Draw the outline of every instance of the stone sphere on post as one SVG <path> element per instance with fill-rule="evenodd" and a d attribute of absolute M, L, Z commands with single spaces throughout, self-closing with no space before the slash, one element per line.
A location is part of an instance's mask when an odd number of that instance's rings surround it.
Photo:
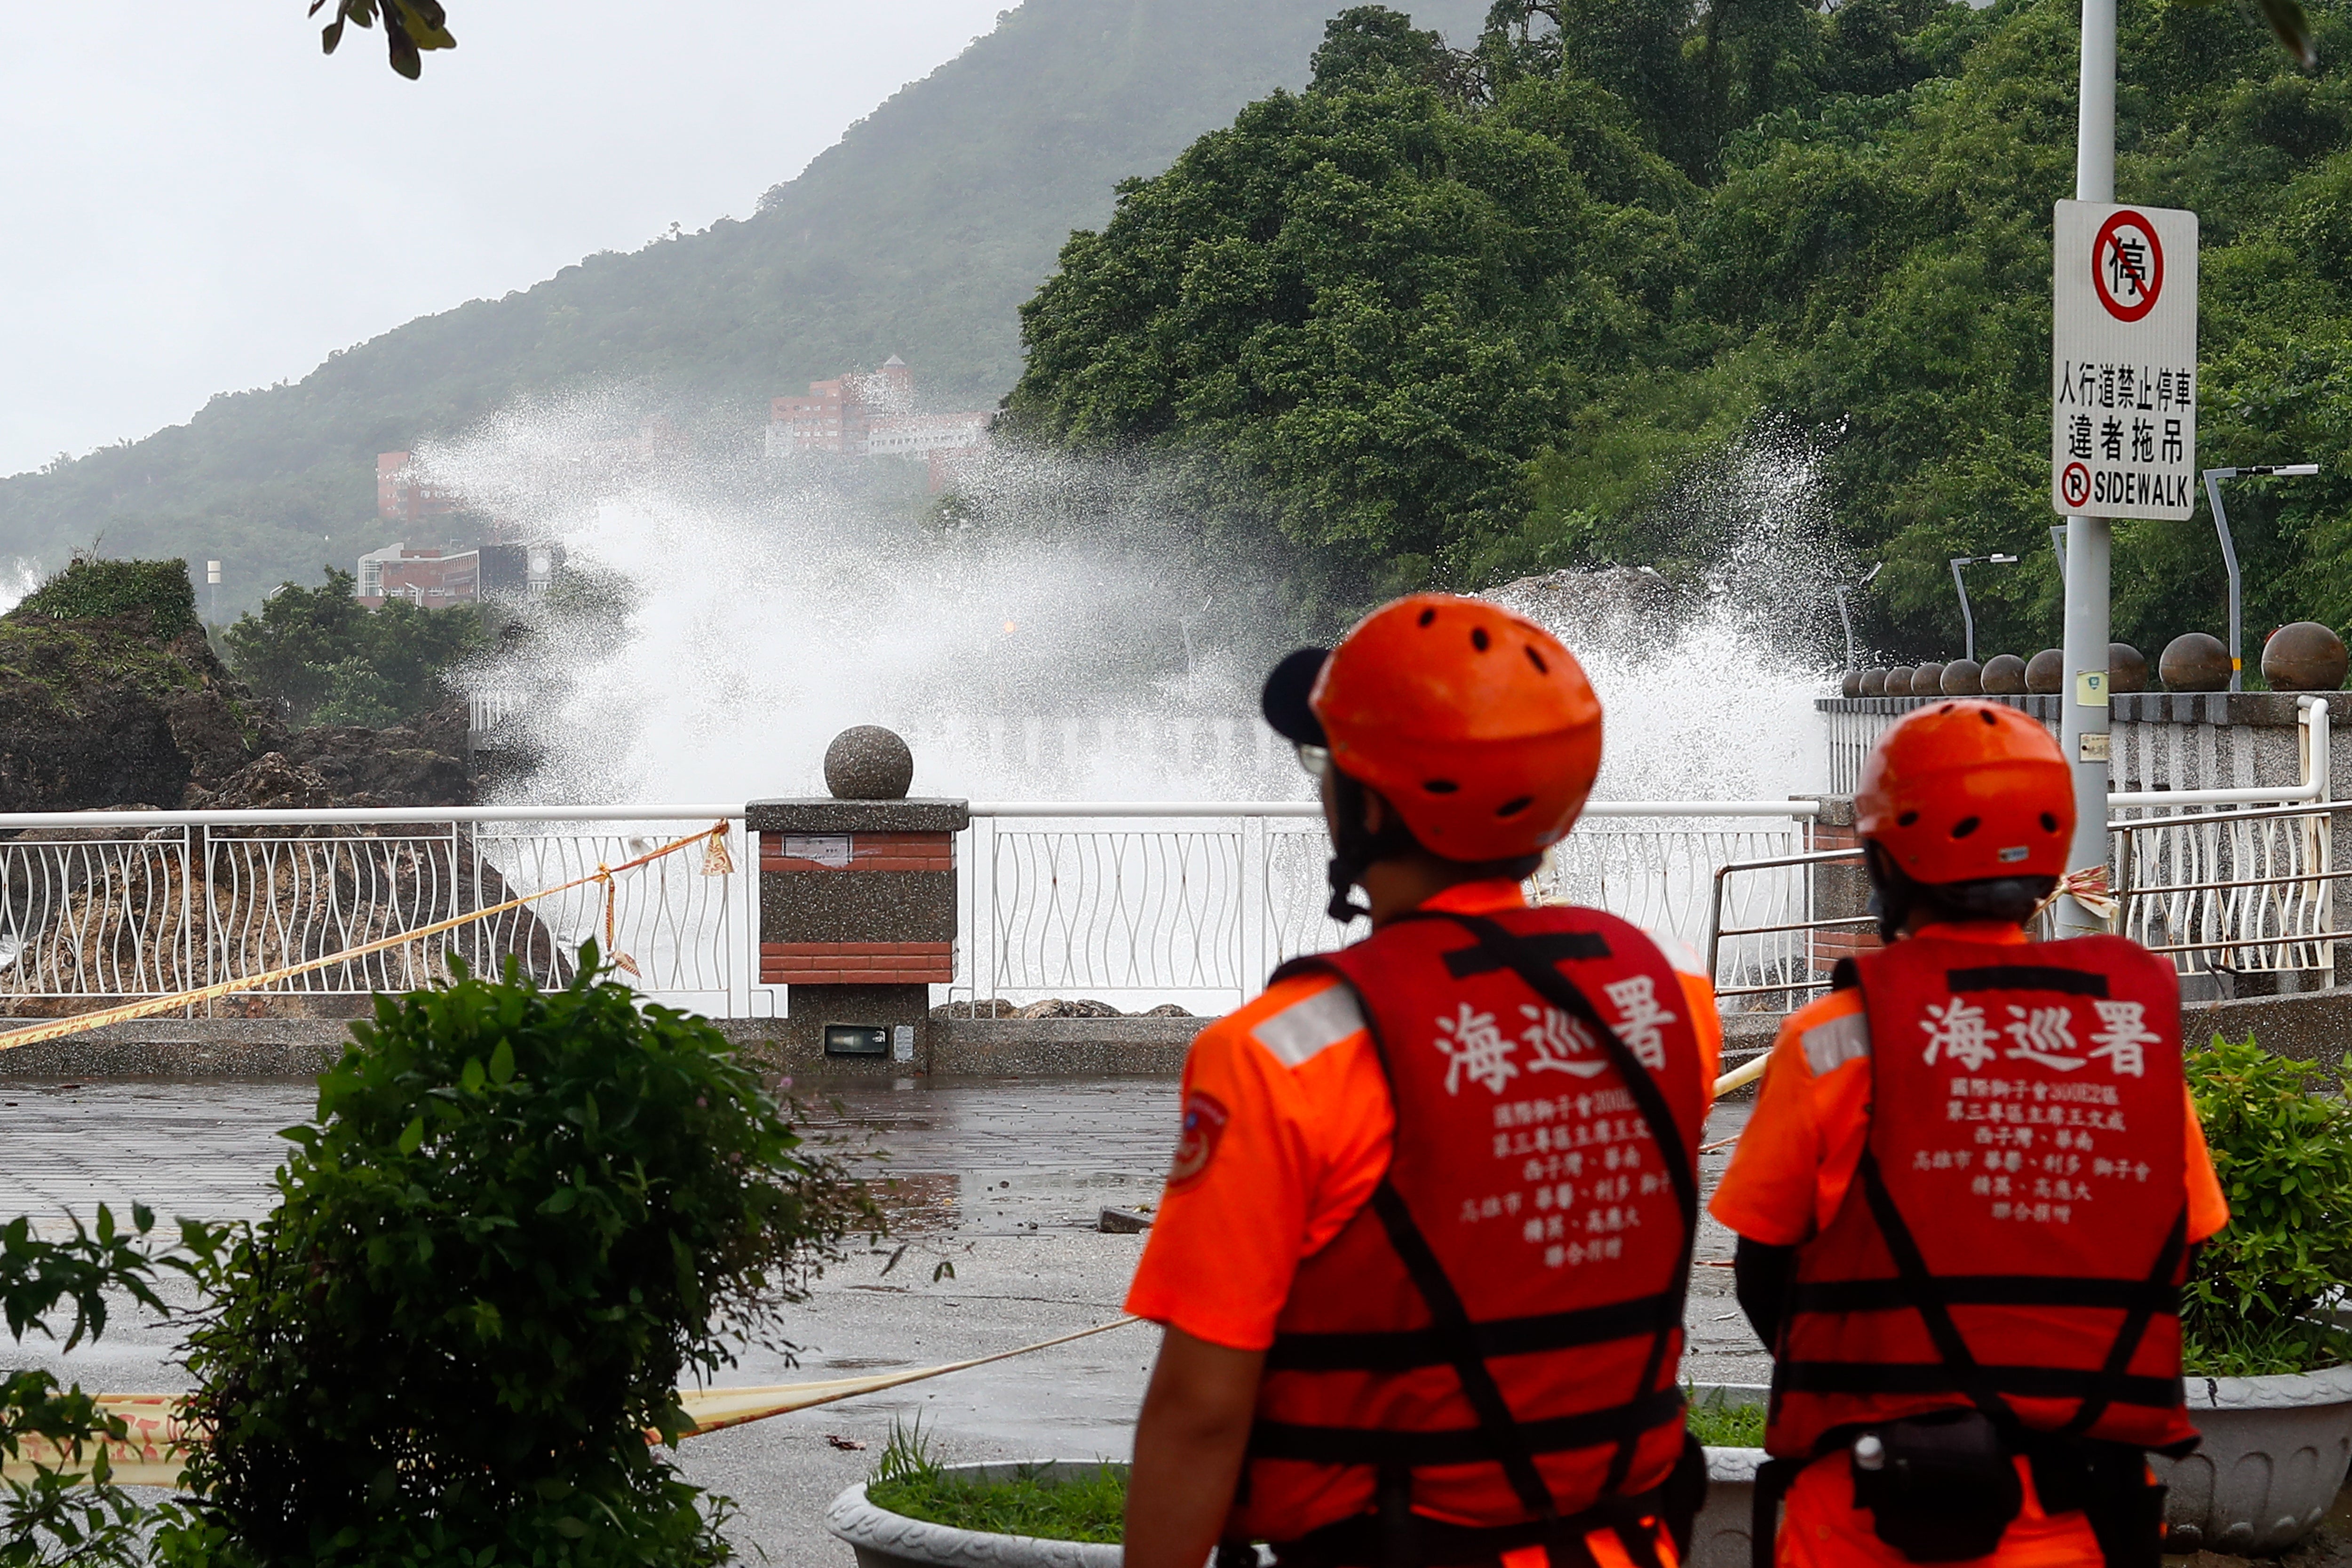
<path fill-rule="evenodd" d="M 1884 694 L 1889 697 L 1907 696 L 1911 694 L 1912 686 L 1913 667 L 1895 667 L 1888 671 L 1885 678 Z"/>
<path fill-rule="evenodd" d="M 2272 688 L 2278 690 L 2331 691 L 2342 689 L 2348 668 L 2346 642 L 2331 628 L 2321 623 L 2304 621 L 2281 627 L 2265 642 L 2259 663 L 2263 676 Z"/>
<path fill-rule="evenodd" d="M 1939 688 L 1945 695 L 1969 697 L 1980 695 L 1983 691 L 1983 667 L 1976 661 L 1963 658 L 1944 664 Z"/>
<path fill-rule="evenodd" d="M 1872 667 L 1862 671 L 1859 686 L 1860 696 L 1867 697 L 1878 697 L 1885 695 L 1887 670 L 1882 667 Z"/>
<path fill-rule="evenodd" d="M 2027 665 L 2023 659 L 2014 654 L 2002 654 L 1984 662 L 1980 673 L 1981 692 L 1986 695 L 2021 695 L 2027 691 Z"/>
<path fill-rule="evenodd" d="M 2149 671 L 2147 659 L 2137 648 L 2126 643 L 2114 642 L 2109 647 L 2109 689 L 2111 693 L 2137 693 L 2147 690 Z"/>
<path fill-rule="evenodd" d="M 2025 668 L 2025 683 L 2028 692 L 2038 694 L 2055 694 L 2064 689 L 2064 661 L 2062 649 L 2044 649 L 2035 655 Z"/>
<path fill-rule="evenodd" d="M 1931 697 L 1942 694 L 1942 678 L 1946 666 L 1939 662 L 1924 662 L 1914 668 L 1910 689 L 1911 695 L 1917 697 Z"/>
<path fill-rule="evenodd" d="M 840 732 L 828 746 L 824 762 L 824 779 L 831 795 L 841 800 L 898 800 L 906 798 L 912 781 L 914 760 L 906 741 L 888 729 L 873 725 L 858 725 Z"/>
<path fill-rule="evenodd" d="M 2227 690 L 2231 674 L 2229 652 L 2220 639 L 2203 632 L 2184 633 L 2168 644 L 2159 657 L 2158 672 L 2167 690 L 2177 692 Z"/>
<path fill-rule="evenodd" d="M 1862 684 L 1863 671 L 1852 668 L 1843 675 L 1840 684 L 1840 693 L 1843 698 L 1853 699 L 1862 695 Z"/>

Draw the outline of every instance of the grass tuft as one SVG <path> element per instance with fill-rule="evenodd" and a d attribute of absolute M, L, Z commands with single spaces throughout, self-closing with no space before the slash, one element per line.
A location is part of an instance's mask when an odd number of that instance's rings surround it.
<path fill-rule="evenodd" d="M 1701 1395 L 1693 1385 L 1686 1385 L 1686 1427 L 1703 1446 L 1727 1447 L 1760 1447 L 1764 1443 L 1767 1412 L 1765 1405 L 1730 1405 L 1723 1389 L 1714 1389 Z"/>
<path fill-rule="evenodd" d="M 948 1470 L 934 1454 L 919 1421 L 905 1428 L 895 1424 L 866 1490 L 868 1499 L 877 1508 L 915 1519 L 971 1531 L 1071 1542 L 1117 1543 L 1122 1541 L 1127 1479 L 1125 1468 L 1104 1462 L 1090 1477 L 1050 1479 L 1027 1468 L 1010 1479 L 982 1481 Z"/>

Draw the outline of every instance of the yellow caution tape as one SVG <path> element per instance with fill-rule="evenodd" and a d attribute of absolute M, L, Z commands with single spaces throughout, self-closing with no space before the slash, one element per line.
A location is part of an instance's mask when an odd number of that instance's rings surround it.
<path fill-rule="evenodd" d="M 423 940 L 531 904 L 536 901 L 593 883 L 604 883 L 604 926 L 609 952 L 614 926 L 615 876 L 698 844 L 719 843 L 718 856 L 706 852 L 705 873 L 716 863 L 732 864 L 723 847 L 730 825 L 723 821 L 710 828 L 671 843 L 617 866 L 602 866 L 593 874 L 425 926 L 391 935 L 314 959 L 205 986 L 87 1013 L 0 1034 L 0 1050 L 57 1039 L 114 1024 L 161 1015 L 241 992 L 259 990 L 277 982 Z M 616 953 L 615 962 L 631 974 L 638 972 L 635 962 Z"/>
<path fill-rule="evenodd" d="M 697 1436 L 888 1389 L 1037 1352 L 1142 1321 L 1129 1316 L 1019 1348 L 949 1363 L 901 1372 L 790 1384 L 678 1391 L 678 1402 L 693 1424 L 681 1436 Z M 104 1442 L 114 1485 L 178 1488 L 188 1451 L 203 1438 L 181 1419 L 183 1395 L 164 1394 L 100 1394 L 93 1396 L 103 1414 L 122 1418 L 128 1429 L 125 1438 Z M 18 1455 L 0 1467 L 0 1479 L 28 1481 L 40 1468 L 87 1470 L 91 1456 L 63 1451 L 44 1438 L 21 1438 Z"/>

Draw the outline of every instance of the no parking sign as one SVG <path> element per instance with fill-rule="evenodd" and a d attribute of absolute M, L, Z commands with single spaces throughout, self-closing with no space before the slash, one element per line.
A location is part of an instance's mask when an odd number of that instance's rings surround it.
<path fill-rule="evenodd" d="M 2194 510 L 2196 468 L 2198 218 L 2185 210 L 2061 201 L 2055 205 L 2053 276 L 2053 505 L 2059 513 L 2105 518 L 2187 519 Z"/>

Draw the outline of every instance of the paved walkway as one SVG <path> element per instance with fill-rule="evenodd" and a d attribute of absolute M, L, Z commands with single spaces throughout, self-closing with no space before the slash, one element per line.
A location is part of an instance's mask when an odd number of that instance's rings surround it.
<path fill-rule="evenodd" d="M 884 1175 L 898 1236 L 830 1269 L 807 1301 L 784 1312 L 780 1331 L 800 1348 L 797 1367 L 775 1352 L 750 1351 L 724 1383 L 786 1382 L 955 1360 L 1017 1346 L 1115 1318 L 1144 1238 L 1092 1229 L 1100 1207 L 1152 1201 L 1173 1143 L 1177 1096 L 1167 1080 L 916 1082 L 814 1097 L 814 1129 L 841 1152 Z M 851 1554 L 818 1526 L 825 1500 L 864 1476 L 895 1421 L 919 1419 L 955 1458 L 1124 1457 L 1158 1331 L 1135 1325 L 1031 1356 L 690 1441 L 682 1449 L 689 1476 L 741 1503 L 733 1533 L 782 1568 L 847 1568 Z M 276 1131 L 307 1117 L 312 1099 L 307 1083 L 209 1079 L 9 1085 L 0 1104 L 0 1214 L 89 1214 L 100 1201 L 216 1219 L 259 1216 L 272 1201 L 269 1175 L 285 1148 Z M 1707 1222 L 1689 1311 L 1688 1376 L 1702 1382 L 1761 1382 L 1766 1364 L 1730 1296 L 1729 1235 Z M 174 1330 L 125 1316 L 100 1344 L 62 1362 L 29 1342 L 10 1359 L 61 1366 L 88 1386 L 129 1390 L 184 1386 L 169 1358 Z M 1709 1122 L 1710 1140 L 1735 1134 L 1747 1108 L 1727 1104 Z M 1721 1150 L 1703 1160 L 1710 1191 L 1728 1154 Z M 932 1280 L 940 1261 L 953 1263 L 955 1278 Z"/>

